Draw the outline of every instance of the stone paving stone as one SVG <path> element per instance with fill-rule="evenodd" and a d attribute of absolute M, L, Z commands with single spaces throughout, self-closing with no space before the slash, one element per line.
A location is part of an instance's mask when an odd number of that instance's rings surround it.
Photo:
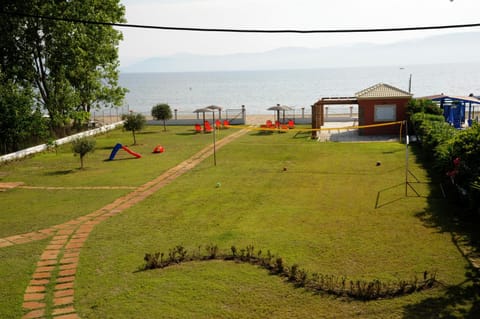
<path fill-rule="evenodd" d="M 60 252 L 59 250 L 53 250 L 51 251 L 44 251 L 41 256 L 40 259 L 43 260 L 57 259 L 58 256 Z"/>
<path fill-rule="evenodd" d="M 44 292 L 46 291 L 46 287 L 43 285 L 39 285 L 37 286 L 28 286 L 26 289 L 26 293 L 33 293 Z"/>
<path fill-rule="evenodd" d="M 100 215 L 103 214 L 103 209 L 99 210 L 98 210 L 87 215 L 85 216 L 91 217 L 95 217 Z"/>
<path fill-rule="evenodd" d="M 76 238 L 72 237 L 72 239 L 68 242 L 71 243 L 84 243 L 88 237 L 89 236 L 82 236 L 84 237 Z M 85 233 L 84 233 L 81 235 L 89 235 Z"/>
<path fill-rule="evenodd" d="M 68 307 L 57 308 L 53 309 L 52 313 L 54 316 L 64 314 L 74 313 L 76 312 L 73 306 L 66 306 Z"/>
<path fill-rule="evenodd" d="M 104 221 L 105 220 L 109 218 L 109 216 L 102 215 L 104 216 L 100 216 L 95 219 L 95 220 L 99 222 L 99 223 Z"/>
<path fill-rule="evenodd" d="M 58 250 L 62 248 L 63 248 L 63 244 L 54 244 L 50 243 L 45 249 L 46 250 Z"/>
<path fill-rule="evenodd" d="M 45 309 L 37 309 L 39 310 L 34 310 L 29 312 L 22 317 L 22 319 L 28 319 L 43 318 L 43 317 L 45 314 Z"/>
<path fill-rule="evenodd" d="M 46 234 L 38 232 L 36 232 L 29 236 L 31 238 L 29 239 L 36 240 L 41 240 L 47 238 L 51 236 L 51 234 Z"/>
<path fill-rule="evenodd" d="M 74 289 L 73 288 L 74 286 L 74 282 L 68 282 L 66 283 L 58 284 L 55 286 L 55 290 Z"/>
<path fill-rule="evenodd" d="M 0 248 L 2 247 L 6 247 L 11 246 L 14 244 L 9 241 L 2 239 L 0 239 Z"/>
<path fill-rule="evenodd" d="M 27 237 L 20 237 L 22 238 L 10 239 L 10 241 L 16 244 L 20 244 L 27 243 L 32 241 L 33 240 Z"/>
<path fill-rule="evenodd" d="M 53 300 L 53 304 L 56 306 L 62 305 L 73 304 L 74 298 L 73 296 L 68 296 L 66 297 L 54 298 Z"/>
<path fill-rule="evenodd" d="M 81 242 L 69 242 L 68 245 L 67 243 L 65 247 L 66 249 L 70 249 L 81 248 L 83 245 L 83 241 Z"/>
<path fill-rule="evenodd" d="M 58 229 L 63 229 L 70 228 L 73 226 L 69 224 L 68 223 L 67 221 L 66 223 L 60 224 L 53 226 L 53 228 Z"/>
<path fill-rule="evenodd" d="M 76 267 L 75 269 L 71 269 L 63 270 L 59 271 L 59 274 L 58 275 L 62 277 L 68 276 L 72 276 L 76 274 Z"/>
<path fill-rule="evenodd" d="M 33 280 L 34 279 L 44 279 L 49 278 L 51 277 L 51 273 L 49 272 L 38 272 L 37 274 L 37 272 L 32 275 Z"/>
<path fill-rule="evenodd" d="M 72 282 L 76 279 L 75 278 L 74 276 L 68 276 L 66 277 L 61 277 L 56 279 L 57 283 L 61 283 Z"/>
<path fill-rule="evenodd" d="M 63 258 L 72 258 L 79 257 L 79 252 L 72 252 L 68 251 L 70 252 L 65 252 L 63 256 Z"/>
<path fill-rule="evenodd" d="M 45 293 L 26 293 L 24 296 L 24 301 L 39 301 L 44 299 L 45 297 Z"/>
<path fill-rule="evenodd" d="M 36 271 L 39 272 L 50 272 L 54 270 L 55 268 L 55 266 L 44 266 L 40 267 L 37 267 Z"/>
<path fill-rule="evenodd" d="M 55 259 L 51 259 L 49 260 L 41 260 L 37 262 L 37 267 L 50 266 L 55 265 L 57 264 L 57 260 Z"/>
<path fill-rule="evenodd" d="M 71 220 L 65 223 L 66 224 L 72 226 L 78 225 L 79 224 L 83 222 L 75 219 L 72 220 Z"/>
<path fill-rule="evenodd" d="M 62 246 L 68 242 L 68 238 L 64 239 L 60 239 L 52 240 L 50 243 L 50 245 L 62 245 Z"/>
<path fill-rule="evenodd" d="M 77 233 L 90 233 L 93 229 L 95 227 L 88 225 L 82 225 L 82 227 L 81 225 L 77 231 Z"/>
<path fill-rule="evenodd" d="M 55 291 L 54 296 L 54 298 L 59 298 L 69 296 L 73 296 L 74 294 L 74 293 L 73 289 L 65 289 L 67 290 L 63 290 Z"/>
<path fill-rule="evenodd" d="M 89 235 L 89 233 L 75 233 L 72 237 L 72 239 L 84 239 L 88 237 Z"/>
<path fill-rule="evenodd" d="M 69 234 L 58 234 L 54 236 L 53 240 L 58 240 L 67 239 L 69 238 Z"/>
<path fill-rule="evenodd" d="M 25 301 L 27 302 L 23 302 L 23 308 L 32 310 L 35 309 L 45 308 L 45 303 L 36 301 Z"/>
<path fill-rule="evenodd" d="M 90 220 L 84 223 L 84 225 L 93 226 L 97 225 L 99 222 L 98 223 L 97 218 L 100 218 L 98 217 L 94 218 L 96 219 Z"/>
<path fill-rule="evenodd" d="M 71 248 L 69 249 L 65 249 L 64 252 L 63 256 L 67 255 L 68 254 L 79 254 L 81 249 L 79 248 Z"/>
<path fill-rule="evenodd" d="M 60 266 L 60 270 L 64 270 L 77 268 L 78 264 L 76 263 L 72 263 L 68 264 L 64 264 Z"/>
<path fill-rule="evenodd" d="M 79 257 L 76 257 L 66 258 L 65 257 L 61 259 L 60 264 L 65 264 L 78 263 L 79 259 Z"/>
<path fill-rule="evenodd" d="M 15 235 L 13 236 L 12 236 L 4 238 L 5 239 L 7 239 L 9 241 L 13 241 L 17 239 L 21 239 L 24 237 L 21 235 Z"/>
<path fill-rule="evenodd" d="M 40 233 L 46 234 L 49 235 L 53 234 L 55 231 L 55 230 L 51 228 L 46 228 L 48 229 L 44 229 L 37 231 Z"/>
<path fill-rule="evenodd" d="M 49 279 L 32 279 L 29 284 L 30 286 L 43 285 L 47 285 L 50 281 Z"/>
<path fill-rule="evenodd" d="M 70 235 L 73 231 L 73 229 L 71 228 L 66 228 L 64 229 L 60 229 L 57 233 L 57 234 L 62 235 Z"/>

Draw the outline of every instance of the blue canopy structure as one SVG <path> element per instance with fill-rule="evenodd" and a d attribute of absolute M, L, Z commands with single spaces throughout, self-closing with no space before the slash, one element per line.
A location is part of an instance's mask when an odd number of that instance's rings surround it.
<path fill-rule="evenodd" d="M 446 121 L 456 128 L 461 128 L 463 123 L 465 123 L 466 109 L 468 105 L 468 125 L 471 126 L 473 120 L 478 121 L 478 114 L 475 118 L 475 105 L 480 105 L 480 99 L 472 95 L 470 96 L 454 96 L 448 95 L 441 94 L 437 95 L 425 97 L 425 98 L 439 103 Z"/>

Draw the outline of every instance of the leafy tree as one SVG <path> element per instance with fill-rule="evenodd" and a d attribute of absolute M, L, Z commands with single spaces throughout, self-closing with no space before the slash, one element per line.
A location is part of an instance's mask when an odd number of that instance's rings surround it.
<path fill-rule="evenodd" d="M 80 156 L 81 166 L 80 168 L 83 169 L 84 167 L 84 159 L 85 155 L 89 153 L 94 151 L 96 142 L 94 138 L 89 138 L 83 137 L 85 138 L 80 138 L 73 141 L 72 144 L 72 149 L 75 155 L 77 154 Z"/>
<path fill-rule="evenodd" d="M 163 104 L 158 104 L 153 107 L 151 111 L 151 115 L 157 120 L 163 120 L 164 127 L 164 131 L 166 131 L 166 120 L 171 119 L 172 117 L 172 112 L 170 106 L 167 104 L 161 103 Z"/>
<path fill-rule="evenodd" d="M 82 118 L 75 113 L 82 112 L 89 112 L 91 108 L 107 105 L 119 107 L 126 91 L 118 86 L 118 45 L 123 35 L 111 26 L 87 24 L 21 16 L 14 13 L 108 22 L 123 22 L 125 10 L 118 0 L 67 0 L 51 1 L 29 0 L 21 1 L 5 0 L 1 2 L 3 11 L 14 14 L 2 14 L 0 21 L 0 69 L 9 79 L 13 79 L 22 85 L 26 84 L 34 86 L 35 97 L 39 103 L 48 113 L 52 129 L 71 124 L 72 120 Z"/>
<path fill-rule="evenodd" d="M 146 123 L 146 118 L 140 113 L 135 113 L 131 112 L 133 113 L 122 115 L 122 119 L 124 122 L 124 129 L 128 131 L 132 131 L 134 143 L 135 146 L 136 144 L 136 137 L 135 132 L 137 131 L 141 131 L 145 125 Z"/>
<path fill-rule="evenodd" d="M 47 128 L 40 112 L 32 107 L 33 103 L 33 93 L 31 89 L 27 88 L 23 88 L 11 81 L 6 80 L 0 73 L 0 138 L 1 143 L 0 153 L 7 153 L 16 151 L 33 143 L 42 141 L 47 136 Z"/>
<path fill-rule="evenodd" d="M 411 99 L 408 105 L 407 110 L 407 114 L 411 116 L 412 115 L 416 113 L 421 113 L 437 115 L 442 115 L 443 113 L 442 109 L 433 101 L 428 99 Z"/>

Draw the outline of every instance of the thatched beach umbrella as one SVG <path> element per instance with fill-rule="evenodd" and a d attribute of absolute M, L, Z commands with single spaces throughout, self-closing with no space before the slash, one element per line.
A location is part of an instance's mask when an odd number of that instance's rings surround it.
<path fill-rule="evenodd" d="M 206 107 L 208 109 L 215 110 L 213 111 L 218 110 L 219 118 L 221 121 L 221 112 L 223 108 L 220 106 L 215 105 L 211 105 Z"/>
<path fill-rule="evenodd" d="M 215 111 L 209 108 L 205 107 L 206 108 L 200 108 L 193 111 L 193 112 L 199 114 L 197 113 L 202 113 L 203 115 L 203 122 L 204 124 L 206 119 L 205 117 L 205 113 L 210 112 L 208 113 L 213 112 Z"/>
<path fill-rule="evenodd" d="M 284 112 L 283 113 L 283 120 L 285 120 L 285 111 L 288 110 L 292 110 L 292 108 L 288 106 L 277 104 L 276 106 L 270 107 L 266 110 L 271 110 L 276 112 L 277 114 L 277 121 L 280 122 L 280 111 Z"/>
<path fill-rule="evenodd" d="M 216 167 L 216 142 L 215 115 L 215 109 L 212 109 L 213 106 L 208 106 L 210 107 L 201 108 L 194 110 L 194 113 L 203 113 L 203 122 L 205 126 L 205 113 L 209 112 L 212 113 L 213 117 L 213 119 L 212 119 L 214 127 L 212 137 L 213 135 L 213 140 L 214 160 L 214 164 Z"/>

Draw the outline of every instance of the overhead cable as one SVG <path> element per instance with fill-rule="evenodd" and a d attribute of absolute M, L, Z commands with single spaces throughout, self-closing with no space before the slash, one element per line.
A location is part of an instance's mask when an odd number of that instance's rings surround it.
<path fill-rule="evenodd" d="M 328 33 L 363 33 L 386 32 L 420 31 L 427 30 L 454 29 L 480 27 L 480 23 L 447 25 L 425 26 L 399 27 L 393 28 L 373 28 L 351 29 L 320 29 L 314 30 L 286 29 L 245 29 L 223 28 L 211 28 L 189 27 L 158 26 L 150 25 L 104 22 L 98 21 L 58 17 L 40 15 L 15 12 L 8 12 L 1 10 L 0 14 L 14 16 L 48 20 L 68 22 L 95 25 L 113 26 L 123 28 L 134 28 L 179 31 L 206 32 L 235 33 L 280 33 L 303 34 Z"/>

